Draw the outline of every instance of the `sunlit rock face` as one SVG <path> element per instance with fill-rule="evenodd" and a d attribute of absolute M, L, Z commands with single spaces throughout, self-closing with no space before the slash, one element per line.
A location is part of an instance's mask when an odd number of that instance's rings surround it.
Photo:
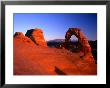
<path fill-rule="evenodd" d="M 33 43 L 33 41 L 29 38 L 25 36 L 24 35 L 22 32 L 16 32 L 14 35 L 14 39 L 17 39 L 18 41 L 22 41 L 30 43 Z"/>
<path fill-rule="evenodd" d="M 46 48 L 47 44 L 44 38 L 43 31 L 41 29 L 35 28 L 37 29 L 33 29 L 27 30 L 27 31 L 25 35 L 26 36 L 30 38 L 36 45 L 45 46 Z"/>

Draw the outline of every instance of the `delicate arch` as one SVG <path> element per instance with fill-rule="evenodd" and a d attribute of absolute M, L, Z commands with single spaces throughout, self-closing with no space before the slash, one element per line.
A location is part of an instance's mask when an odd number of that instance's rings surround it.
<path fill-rule="evenodd" d="M 67 48 L 68 43 L 72 35 L 75 35 L 78 39 L 78 46 L 80 49 L 80 50 L 84 52 L 84 55 L 88 53 L 91 53 L 91 48 L 89 44 L 88 40 L 85 36 L 80 30 L 79 28 L 68 28 L 70 29 L 66 32 L 65 37 L 65 41 L 63 46 L 66 48 Z"/>

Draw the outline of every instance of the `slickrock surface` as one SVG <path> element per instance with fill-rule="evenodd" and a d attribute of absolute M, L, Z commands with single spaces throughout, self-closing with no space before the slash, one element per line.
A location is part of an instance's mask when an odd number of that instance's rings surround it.
<path fill-rule="evenodd" d="M 84 55 L 84 57 L 82 58 L 80 57 L 82 53 L 82 51 L 80 52 L 71 52 L 68 50 L 64 48 L 60 49 L 56 48 L 53 48 L 47 47 L 47 43 L 46 43 L 43 35 L 43 31 L 40 29 L 31 29 L 30 31 L 29 29 L 25 35 L 25 36 L 20 32 L 16 32 L 14 36 L 14 71 L 14 75 L 96 75 L 97 73 L 97 65 L 95 64 L 93 60 L 95 58 L 91 57 L 91 51 L 85 52 L 86 51 L 90 48 L 87 41 L 84 40 L 86 40 L 84 36 L 83 37 L 81 33 L 79 38 L 79 34 L 78 30 L 72 30 L 74 33 L 79 39 L 80 43 L 82 43 L 82 48 L 84 48 L 87 44 L 88 48 L 87 49 L 85 48 Z M 66 35 L 67 40 L 67 42 L 70 37 L 71 36 L 67 33 L 69 35 Z M 70 29 L 69 31 L 71 31 Z"/>
<path fill-rule="evenodd" d="M 17 38 L 14 38 L 14 75 L 66 75 L 96 75 L 97 71 L 97 67 L 95 63 L 85 61 L 80 58 L 80 53 L 73 53 L 65 49 L 61 49 L 45 47 L 41 46 L 36 46 L 36 44 L 25 41 L 23 41 Z"/>

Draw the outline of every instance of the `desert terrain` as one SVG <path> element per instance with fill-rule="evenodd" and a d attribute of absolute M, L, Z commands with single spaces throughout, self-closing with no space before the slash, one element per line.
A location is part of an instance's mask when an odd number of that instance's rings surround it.
<path fill-rule="evenodd" d="M 25 35 L 24 34 L 20 32 L 16 32 L 14 35 L 13 42 L 14 48 L 14 66 L 13 71 L 14 69 L 14 75 L 97 75 L 97 64 L 95 62 L 94 58 L 92 57 L 88 57 L 89 55 L 87 57 L 81 58 L 81 55 L 84 53 L 80 51 L 78 52 L 72 52 L 65 48 L 61 48 L 51 47 L 48 46 L 43 35 L 43 31 L 42 31 L 39 29 L 31 29 L 30 31 L 29 29 Z M 89 60 L 87 59 L 89 58 Z"/>

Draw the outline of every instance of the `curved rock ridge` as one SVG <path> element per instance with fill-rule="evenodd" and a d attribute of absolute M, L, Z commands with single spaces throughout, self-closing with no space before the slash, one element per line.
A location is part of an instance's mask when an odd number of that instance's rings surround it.
<path fill-rule="evenodd" d="M 47 46 L 47 44 L 44 38 L 43 31 L 41 29 L 37 28 L 33 29 L 27 30 L 26 34 L 24 35 L 30 38 L 36 45 Z"/>

